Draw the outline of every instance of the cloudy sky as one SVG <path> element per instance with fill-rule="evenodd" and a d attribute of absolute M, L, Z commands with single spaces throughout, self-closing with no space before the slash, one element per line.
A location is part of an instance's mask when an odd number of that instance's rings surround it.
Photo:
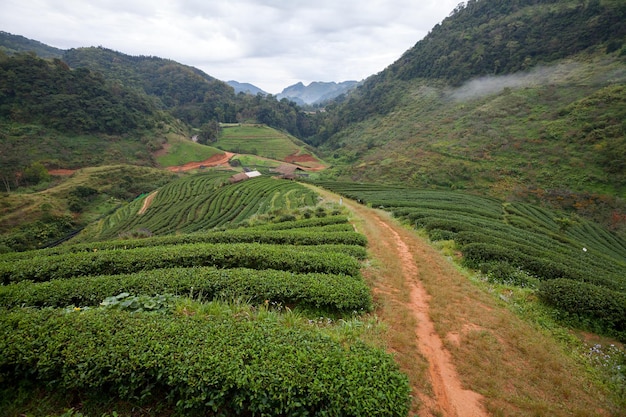
<path fill-rule="evenodd" d="M 194 66 L 219 79 L 251 83 L 272 94 L 280 93 L 282 89 L 297 82 L 361 80 L 384 69 L 426 35 L 434 26 L 448 16 L 460 0 L 70 0 L 0 0 L 0 30 L 34 39 L 62 49 L 86 46 L 101 46 L 132 55 L 154 55 Z"/>

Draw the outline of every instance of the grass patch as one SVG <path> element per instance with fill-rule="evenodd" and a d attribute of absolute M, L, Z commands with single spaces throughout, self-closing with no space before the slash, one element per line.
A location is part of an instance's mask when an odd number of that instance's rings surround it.
<path fill-rule="evenodd" d="M 165 155 L 159 156 L 156 159 L 159 164 L 166 167 L 182 165 L 189 162 L 198 162 L 206 160 L 216 155 L 222 154 L 222 151 L 213 147 L 199 144 L 189 140 L 180 138 L 173 140 L 170 137 L 170 147 Z"/>
<path fill-rule="evenodd" d="M 296 144 L 295 139 L 288 135 L 266 126 L 262 125 L 239 125 L 239 126 L 222 129 L 222 133 L 219 139 L 214 145 L 218 148 L 237 153 L 243 153 L 256 155 L 272 159 L 283 160 L 288 156 L 300 152 L 303 147 Z"/>

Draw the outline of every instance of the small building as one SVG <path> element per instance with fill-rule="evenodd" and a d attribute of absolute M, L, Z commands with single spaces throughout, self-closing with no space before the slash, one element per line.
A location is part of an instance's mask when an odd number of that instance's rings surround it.
<path fill-rule="evenodd" d="M 233 184 L 236 183 L 246 180 L 250 178 L 246 175 L 246 173 L 241 172 L 243 173 L 239 173 L 232 176 L 228 179 L 229 183 Z"/>
<path fill-rule="evenodd" d="M 297 176 L 301 176 L 304 171 L 303 169 L 295 165 L 291 164 L 282 164 L 276 168 L 275 168 L 270 171 L 280 174 L 280 177 L 286 179 L 293 179 Z"/>
<path fill-rule="evenodd" d="M 243 172 L 236 174 L 232 176 L 228 179 L 229 183 L 233 184 L 253 178 L 258 177 L 262 175 L 259 171 L 250 171 L 248 172 Z"/>

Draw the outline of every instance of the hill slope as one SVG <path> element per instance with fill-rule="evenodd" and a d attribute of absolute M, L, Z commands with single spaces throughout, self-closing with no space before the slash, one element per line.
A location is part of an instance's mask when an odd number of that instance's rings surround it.
<path fill-rule="evenodd" d="M 457 11 L 383 72 L 373 76 L 342 102 L 326 107 L 322 129 L 310 142 L 320 145 L 326 155 L 334 157 L 338 177 L 355 181 L 379 181 L 427 187 L 465 188 L 505 196 L 548 196 L 551 201 L 566 200 L 565 205 L 586 215 L 594 209 L 585 201 L 596 200 L 591 205 L 602 206 L 601 200 L 610 201 L 611 208 L 601 215 L 607 223 L 613 209 L 624 214 L 624 205 L 615 199 L 626 191 L 625 169 L 626 127 L 623 122 L 626 99 L 626 55 L 623 51 L 625 3 L 612 1 L 582 3 L 571 1 L 484 1 L 471 2 Z M 473 65 L 472 54 L 481 54 L 481 65 Z"/>

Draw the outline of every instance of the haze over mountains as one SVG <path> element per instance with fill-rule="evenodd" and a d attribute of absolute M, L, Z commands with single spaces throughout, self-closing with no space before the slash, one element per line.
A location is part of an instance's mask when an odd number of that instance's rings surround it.
<path fill-rule="evenodd" d="M 291 86 L 284 88 L 281 93 L 276 94 L 276 98 L 280 100 L 285 98 L 294 102 L 300 105 L 309 105 L 322 104 L 350 91 L 360 84 L 358 81 L 346 81 L 338 83 L 332 82 L 313 82 L 306 86 L 301 81 Z M 268 93 L 257 87 L 248 83 L 240 83 L 232 80 L 227 83 L 235 89 L 235 93 L 241 92 L 254 95 L 258 94 L 267 95 Z"/>

